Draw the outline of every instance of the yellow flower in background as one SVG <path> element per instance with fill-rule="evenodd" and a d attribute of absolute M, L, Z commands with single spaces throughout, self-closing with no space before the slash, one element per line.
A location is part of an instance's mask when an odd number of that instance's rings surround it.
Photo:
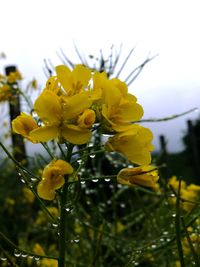
<path fill-rule="evenodd" d="M 57 95 L 52 91 L 44 91 L 38 98 L 35 102 L 34 109 L 42 121 L 44 125 L 35 130 L 30 133 L 31 137 L 40 141 L 43 142 L 58 138 L 59 139 L 63 138 L 68 141 L 74 144 L 82 144 L 87 143 L 91 136 L 91 131 L 88 129 L 80 127 L 77 123 L 78 116 L 86 110 L 91 104 L 86 95 L 81 94 L 70 97 L 61 97 Z"/>
<path fill-rule="evenodd" d="M 14 71 L 16 72 L 10 72 L 8 76 L 7 77 L 7 82 L 11 84 L 12 84 L 18 81 L 18 80 L 22 80 L 22 76 L 20 72 L 18 71 Z"/>
<path fill-rule="evenodd" d="M 39 196 L 44 199 L 47 200 L 52 200 L 55 198 L 56 190 L 61 188 L 64 184 L 65 182 L 64 175 L 73 173 L 73 169 L 71 165 L 67 162 L 59 159 L 60 160 L 54 160 L 49 163 L 44 169 L 42 175 L 42 179 L 39 183 L 37 187 L 37 191 Z"/>
<path fill-rule="evenodd" d="M 118 152 L 122 154 L 127 157 L 130 161 L 139 165 L 148 165 L 151 161 L 151 153 L 150 153 L 153 149 L 153 145 L 151 144 L 153 137 L 153 136 L 152 132 L 148 129 L 136 124 L 135 124 L 130 128 L 131 129 L 121 133 L 119 133 L 109 138 L 106 144 L 106 148 L 110 151 L 113 151 Z"/>
<path fill-rule="evenodd" d="M 39 266 L 44 267 L 57 267 L 58 265 L 58 264 L 57 260 L 53 259 L 43 258 L 41 260 L 40 258 Z M 42 247 L 39 243 L 36 243 L 33 248 L 33 252 L 38 255 L 44 256 L 46 255 L 43 248 Z"/>
<path fill-rule="evenodd" d="M 192 210 L 194 208 L 195 204 L 196 200 L 197 202 L 200 196 L 200 186 L 193 184 L 187 185 L 185 181 L 181 180 L 180 198 L 181 200 L 180 204 L 181 208 L 188 212 Z M 177 192 L 178 192 L 179 184 L 179 182 L 176 176 L 172 176 L 169 180 L 168 184 Z M 171 202 L 169 203 L 175 204 L 176 202 L 176 196 L 172 197 L 170 197 L 169 201 Z"/>
<path fill-rule="evenodd" d="M 188 234 L 194 250 L 197 255 L 199 255 L 200 251 L 200 236 L 199 232 L 196 232 L 192 227 L 188 227 L 187 230 Z M 182 239 L 182 243 L 183 249 L 184 254 L 189 255 L 191 254 L 191 246 L 188 242 L 187 236 Z"/>
<path fill-rule="evenodd" d="M 17 118 L 12 121 L 12 128 L 14 132 L 21 135 L 26 138 L 30 141 L 34 143 L 38 143 L 38 141 L 32 137 L 30 136 L 30 132 L 34 130 L 39 128 L 36 122 L 33 118 L 33 117 L 29 115 L 22 112 Z"/>
<path fill-rule="evenodd" d="M 48 223 L 49 222 L 49 218 L 47 214 L 46 213 L 45 214 L 43 210 L 39 210 L 38 215 L 35 221 L 36 224 L 39 225 L 44 225 Z M 59 214 L 58 208 L 54 207 L 47 207 L 47 209 L 49 212 L 53 217 L 54 219 L 55 217 L 55 222 L 58 218 Z"/>
<path fill-rule="evenodd" d="M 64 65 L 60 65 L 56 67 L 57 81 L 61 84 L 65 91 L 67 95 L 67 96 L 71 96 L 83 92 L 84 90 L 88 85 L 89 81 L 91 77 L 91 70 L 82 65 L 78 64 L 80 65 L 76 65 L 72 71 L 66 66 Z"/>
<path fill-rule="evenodd" d="M 34 203 L 35 199 L 35 196 L 29 188 L 25 187 L 23 187 L 22 190 L 24 197 L 27 202 L 31 204 Z"/>
<path fill-rule="evenodd" d="M 158 172 L 155 168 L 154 166 L 146 165 L 142 166 L 133 168 L 125 168 L 120 171 L 117 176 L 117 180 L 119 183 L 131 186 L 141 186 L 150 188 L 155 189 L 157 188 L 157 182 L 159 178 Z"/>
<path fill-rule="evenodd" d="M 8 85 L 6 84 L 4 84 L 0 86 L 0 102 L 9 101 L 13 99 L 12 88 Z"/>

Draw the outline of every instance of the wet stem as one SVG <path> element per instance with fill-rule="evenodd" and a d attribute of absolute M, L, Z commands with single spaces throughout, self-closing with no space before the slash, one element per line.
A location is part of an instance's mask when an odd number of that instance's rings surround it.
<path fill-rule="evenodd" d="M 65 183 L 62 189 L 60 201 L 60 210 L 61 208 L 60 217 L 59 236 L 59 252 L 58 267 L 65 267 L 66 253 L 66 220 L 67 214 L 65 208 L 67 200 L 68 186 L 69 186 L 68 181 L 68 175 L 66 175 L 65 178 Z M 68 162 L 70 162 L 72 154 L 73 146 L 69 146 L 68 149 L 67 157 L 66 158 Z"/>
<path fill-rule="evenodd" d="M 60 216 L 59 239 L 59 258 L 58 267 L 65 267 L 66 248 L 66 212 L 65 207 L 67 199 L 67 195 L 68 187 L 67 178 L 63 188 L 60 202 L 61 210 Z"/>

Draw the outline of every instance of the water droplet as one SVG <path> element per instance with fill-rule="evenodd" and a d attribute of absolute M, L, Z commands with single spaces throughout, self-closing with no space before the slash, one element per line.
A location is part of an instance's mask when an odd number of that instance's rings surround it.
<path fill-rule="evenodd" d="M 37 261 L 41 260 L 39 259 L 41 258 L 36 256 L 33 258 Z"/>
<path fill-rule="evenodd" d="M 77 243 L 81 240 L 78 239 L 74 239 L 74 242 Z"/>
<path fill-rule="evenodd" d="M 164 235 L 168 235 L 169 234 L 168 231 L 164 231 L 163 233 Z"/>
<path fill-rule="evenodd" d="M 21 255 L 24 259 L 25 258 L 28 256 L 26 253 L 22 253 Z"/>
<path fill-rule="evenodd" d="M 107 203 L 109 205 L 113 202 L 110 200 L 108 200 Z"/>
<path fill-rule="evenodd" d="M 21 176 L 22 175 L 19 171 L 18 175 Z"/>
<path fill-rule="evenodd" d="M 171 195 L 170 193 L 170 197 L 174 198 L 175 196 L 176 195 L 172 193 Z"/>
<path fill-rule="evenodd" d="M 172 217 L 175 218 L 176 216 L 175 212 L 173 215 L 172 213 Z"/>
<path fill-rule="evenodd" d="M 151 247 L 151 248 L 155 249 L 157 247 L 156 244 L 152 244 Z"/>
<path fill-rule="evenodd" d="M 92 182 L 96 182 L 94 183 L 98 182 L 98 179 L 92 179 Z"/>
<path fill-rule="evenodd" d="M 25 180 L 23 179 L 20 180 L 22 181 L 20 182 L 25 183 Z"/>
<path fill-rule="evenodd" d="M 19 252 L 19 251 L 15 249 L 14 252 L 14 256 L 16 257 L 20 257 L 21 256 L 21 252 Z"/>
<path fill-rule="evenodd" d="M 95 156 L 95 154 L 91 154 L 90 157 L 90 158 L 94 158 Z"/>
<path fill-rule="evenodd" d="M 82 159 L 77 160 L 78 163 L 81 164 L 82 163 Z"/>
<path fill-rule="evenodd" d="M 121 208 L 125 208 L 126 207 L 125 203 L 121 203 L 120 206 Z"/>
<path fill-rule="evenodd" d="M 29 258 L 32 259 L 35 257 L 33 255 L 29 255 Z"/>
<path fill-rule="evenodd" d="M 37 178 L 33 177 L 31 179 L 32 183 L 33 182 L 37 181 Z"/>
<path fill-rule="evenodd" d="M 85 184 L 85 181 L 81 181 L 81 184 Z"/>
<path fill-rule="evenodd" d="M 109 178 L 103 179 L 107 182 L 110 182 L 111 179 Z"/>
<path fill-rule="evenodd" d="M 68 212 L 72 212 L 73 211 L 73 207 L 72 206 L 68 206 L 64 209 Z"/>
<path fill-rule="evenodd" d="M 164 238 L 160 238 L 160 242 L 164 242 Z"/>
<path fill-rule="evenodd" d="M 6 257 L 2 257 L 0 258 L 2 261 L 6 261 L 8 259 Z"/>
<path fill-rule="evenodd" d="M 58 226 L 58 224 L 56 223 L 52 223 L 52 227 L 57 228 Z"/>

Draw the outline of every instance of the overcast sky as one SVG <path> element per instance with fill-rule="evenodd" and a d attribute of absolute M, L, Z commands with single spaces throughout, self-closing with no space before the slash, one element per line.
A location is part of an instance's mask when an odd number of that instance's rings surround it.
<path fill-rule="evenodd" d="M 61 64 L 55 52 L 62 48 L 71 60 L 78 63 L 77 57 L 74 50 L 73 41 L 86 56 L 90 54 L 98 55 L 100 48 L 107 54 L 112 44 L 118 49 L 123 44 L 122 57 L 124 59 L 132 47 L 136 48 L 121 78 L 123 79 L 129 72 L 146 58 L 150 51 L 151 55 L 160 54 L 154 60 L 149 63 L 138 78 L 130 87 L 130 91 L 137 96 L 138 102 L 143 105 L 145 112 L 144 118 L 158 118 L 180 113 L 192 108 L 200 106 L 200 99 L 199 95 L 200 89 L 200 39 L 199 34 L 200 18 L 199 14 L 200 4 L 198 0 L 171 0 L 166 1 L 158 0 L 142 0 L 138 1 L 132 0 L 103 0 L 99 1 L 91 0 L 75 0 L 71 1 L 63 0 L 34 0 L 13 0 L 7 1 L 0 0 L 1 8 L 0 23 L 1 27 L 0 34 L 0 51 L 6 52 L 7 58 L 0 61 L 0 68 L 2 72 L 4 65 L 13 64 L 17 65 L 25 78 L 29 80 L 33 77 L 37 78 L 43 87 L 45 83 L 45 76 L 43 72 L 43 58 L 50 59 L 55 65 Z M 168 141 L 168 150 L 175 151 L 182 149 L 181 142 L 181 137 L 186 129 L 186 119 L 194 119 L 199 116 L 199 112 L 194 112 L 186 116 L 168 122 L 145 124 L 149 126 L 155 135 L 154 145 L 159 148 L 158 135 L 165 134 Z"/>

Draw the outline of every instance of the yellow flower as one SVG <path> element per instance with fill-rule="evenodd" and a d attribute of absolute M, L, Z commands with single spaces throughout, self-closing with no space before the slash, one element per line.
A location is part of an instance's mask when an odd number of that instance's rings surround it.
<path fill-rule="evenodd" d="M 33 252 L 39 255 L 45 255 L 45 253 L 43 249 L 39 243 L 36 243 L 33 248 Z"/>
<path fill-rule="evenodd" d="M 89 128 L 94 124 L 96 116 L 94 111 L 90 109 L 85 110 L 79 117 L 78 120 L 78 125 L 83 128 Z"/>
<path fill-rule="evenodd" d="M 53 259 L 44 258 L 40 260 L 40 266 L 43 267 L 58 267 L 58 263 L 57 260 Z"/>
<path fill-rule="evenodd" d="M 29 188 L 25 187 L 24 188 L 23 186 L 22 191 L 24 195 L 24 197 L 27 202 L 31 204 L 34 202 L 35 198 L 35 196 Z"/>
<path fill-rule="evenodd" d="M 143 166 L 132 168 L 125 168 L 120 171 L 117 176 L 117 180 L 119 183 L 131 186 L 142 186 L 152 188 L 157 188 L 157 182 L 159 178 L 158 173 L 154 166 L 145 165 Z"/>
<path fill-rule="evenodd" d="M 61 97 L 57 95 L 52 91 L 46 89 L 38 98 L 35 102 L 34 109 L 42 121 L 44 125 L 35 130 L 30 133 L 31 137 L 38 140 L 43 142 L 48 141 L 52 139 L 58 138 L 62 140 L 63 138 L 68 141 L 74 144 L 82 144 L 87 143 L 91 136 L 91 132 L 89 129 L 83 128 L 77 125 L 77 120 L 78 116 L 82 114 L 92 103 L 88 100 L 88 97 L 82 94 L 75 95 L 71 97 Z"/>
<path fill-rule="evenodd" d="M 139 165 L 148 165 L 151 161 L 151 155 L 150 151 L 152 151 L 153 147 L 151 143 L 153 136 L 152 132 L 148 129 L 136 124 L 134 124 L 130 129 L 124 132 L 120 133 L 117 134 L 112 137 L 109 138 L 106 144 L 106 148 L 110 151 L 115 151 L 120 153 L 127 157 L 130 161 Z"/>
<path fill-rule="evenodd" d="M 20 72 L 18 71 L 14 71 L 16 72 L 10 72 L 8 76 L 7 77 L 7 82 L 11 84 L 12 84 L 18 81 L 18 80 L 22 80 L 22 76 Z"/>
<path fill-rule="evenodd" d="M 120 132 L 125 130 L 129 127 L 131 122 L 138 121 L 143 115 L 143 108 L 137 102 L 137 98 L 129 93 L 128 95 L 128 90 L 126 84 L 117 79 L 112 79 L 107 82 L 107 87 L 103 90 L 104 100 L 105 101 L 102 105 L 102 114 L 108 126 L 106 127 L 112 131 Z"/>
<path fill-rule="evenodd" d="M 88 85 L 88 83 L 91 77 L 91 70 L 82 65 L 76 65 L 74 69 L 71 71 L 67 66 L 63 65 L 60 65 L 56 67 L 57 79 L 64 89 L 67 95 L 67 96 L 71 96 L 83 92 L 84 90 Z"/>
<path fill-rule="evenodd" d="M 45 213 L 41 210 L 39 210 L 38 215 L 35 222 L 38 225 L 44 225 L 48 223 L 49 222 L 49 218 L 46 213 Z M 55 222 L 58 218 L 59 214 L 58 208 L 54 207 L 47 207 L 47 209 L 51 215 L 55 218 Z"/>
<path fill-rule="evenodd" d="M 117 78 L 109 80 L 105 72 L 101 73 L 95 72 L 93 76 L 93 91 L 97 91 L 97 90 L 101 89 L 102 93 L 102 97 L 97 101 L 97 105 L 94 108 L 96 109 L 98 116 L 98 120 L 102 122 L 104 131 L 107 133 L 119 132 L 127 130 L 131 127 L 131 122 L 138 121 L 143 115 L 143 110 L 141 106 L 137 102 L 136 97 L 128 93 L 128 89 L 126 84 L 118 79 Z"/>
<path fill-rule="evenodd" d="M 67 174 L 72 174 L 73 170 L 72 166 L 69 163 L 62 160 L 52 160 L 44 169 L 42 175 L 42 179 L 39 183 L 37 187 L 37 189 L 38 195 L 42 198 L 46 200 L 53 200 L 55 197 L 55 190 L 59 189 L 63 186 L 65 182 L 64 175 Z"/>
<path fill-rule="evenodd" d="M 198 200 L 200 191 L 200 186 L 193 184 L 187 185 L 185 181 L 182 180 L 181 183 L 180 195 L 180 199 L 182 200 L 180 203 L 181 208 L 185 210 L 186 211 L 190 211 L 194 208 L 195 204 L 196 201 Z M 173 188 L 177 193 L 179 186 L 179 181 L 178 181 L 176 176 L 172 176 L 169 181 L 168 184 L 173 187 Z M 173 197 L 168 200 L 173 204 L 177 203 L 176 202 L 176 197 Z"/>
<path fill-rule="evenodd" d="M 34 130 L 39 128 L 35 120 L 29 115 L 24 113 L 20 113 L 22 114 L 20 115 L 12 121 L 12 127 L 14 132 L 21 135 L 26 138 L 30 141 L 34 143 L 38 143 L 38 141 L 32 137 L 30 136 L 30 132 Z"/>
<path fill-rule="evenodd" d="M 12 90 L 10 86 L 6 84 L 5 84 L 1 86 L 0 89 L 0 102 L 7 101 L 9 101 L 13 99 L 13 97 Z"/>
<path fill-rule="evenodd" d="M 44 267 L 57 267 L 58 265 L 58 264 L 57 260 L 53 259 L 43 258 L 40 260 L 39 266 Z M 39 243 L 36 243 L 34 246 L 33 250 L 35 254 L 36 253 L 38 255 L 44 256 L 45 254 L 45 253 L 42 247 Z"/>

